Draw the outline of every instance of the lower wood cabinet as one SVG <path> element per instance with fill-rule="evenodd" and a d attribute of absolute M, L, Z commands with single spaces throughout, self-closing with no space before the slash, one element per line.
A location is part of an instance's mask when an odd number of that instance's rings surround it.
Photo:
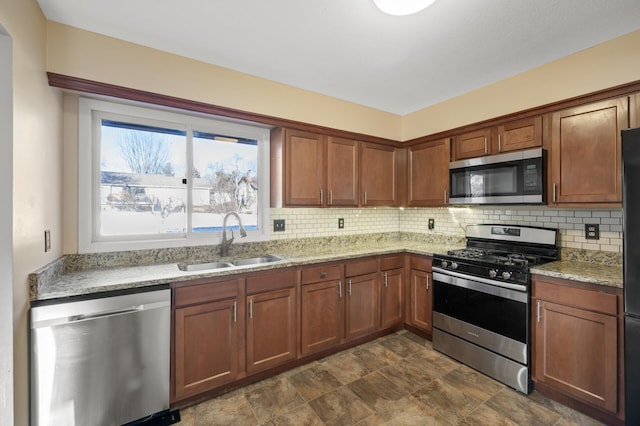
<path fill-rule="evenodd" d="M 246 301 L 246 351 L 247 373 L 253 373 L 274 367 L 296 358 L 297 315 L 296 302 L 296 284 L 295 273 L 292 269 L 259 274 L 247 278 L 246 283 L 247 294 Z"/>
<path fill-rule="evenodd" d="M 620 360 L 621 336 L 620 324 L 621 300 L 619 289 L 593 288 L 571 281 L 544 277 L 534 276 L 533 283 L 532 333 L 533 347 L 533 380 L 538 384 L 543 384 L 570 397 L 616 415 L 620 412 L 622 368 Z"/>
<path fill-rule="evenodd" d="M 431 264 L 432 258 L 424 256 L 411 256 L 410 276 L 408 298 L 407 324 L 429 334 L 433 333 L 432 332 L 433 287 L 432 282 Z"/>
<path fill-rule="evenodd" d="M 312 266 L 302 270 L 301 303 L 301 354 L 305 355 L 335 346 L 341 343 L 344 337 L 344 308 L 343 269 L 341 265 Z"/>
<path fill-rule="evenodd" d="M 368 259 L 350 262 L 345 265 L 346 284 L 345 305 L 345 331 L 346 339 L 349 340 L 375 332 L 380 328 L 380 293 L 378 277 L 377 273 L 378 269 L 378 258 Z"/>
<path fill-rule="evenodd" d="M 388 329 L 402 324 L 404 317 L 404 295 L 405 277 L 404 266 L 405 256 L 403 255 L 382 257 L 380 261 L 381 279 L 380 293 L 381 319 L 381 329 Z"/>
<path fill-rule="evenodd" d="M 174 352 L 172 358 L 173 383 L 172 400 L 178 400 L 198 394 L 236 380 L 244 369 L 241 364 L 240 349 L 244 336 L 244 322 L 239 312 L 238 300 L 239 294 L 239 281 L 230 280 L 177 288 L 174 294 Z"/>

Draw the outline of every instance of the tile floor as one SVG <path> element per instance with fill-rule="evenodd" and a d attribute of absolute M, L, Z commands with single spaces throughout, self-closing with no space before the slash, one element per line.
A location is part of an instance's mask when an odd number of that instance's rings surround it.
<path fill-rule="evenodd" d="M 594 420 L 535 392 L 527 397 L 433 350 L 430 342 L 405 331 L 401 331 L 295 369 L 182 410 L 180 426 L 245 425 L 467 425 L 595 425 L 602 424 Z"/>

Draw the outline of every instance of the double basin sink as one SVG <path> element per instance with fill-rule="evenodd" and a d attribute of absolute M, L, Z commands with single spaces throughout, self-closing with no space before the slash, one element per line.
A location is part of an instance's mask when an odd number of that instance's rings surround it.
<path fill-rule="evenodd" d="M 271 255 L 262 255 L 257 257 L 243 258 L 228 262 L 224 261 L 207 262 L 199 263 L 179 263 L 177 268 L 183 271 L 206 271 L 230 269 L 234 269 L 244 267 L 276 262 L 282 260 L 281 258 Z"/>

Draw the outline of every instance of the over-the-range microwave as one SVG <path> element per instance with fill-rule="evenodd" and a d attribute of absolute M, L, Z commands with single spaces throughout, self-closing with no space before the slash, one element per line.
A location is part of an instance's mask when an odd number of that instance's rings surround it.
<path fill-rule="evenodd" d="M 493 204 L 544 204 L 546 200 L 545 191 L 546 151 L 541 148 L 533 149 L 451 162 L 449 166 L 450 180 L 449 203 L 454 205 Z"/>

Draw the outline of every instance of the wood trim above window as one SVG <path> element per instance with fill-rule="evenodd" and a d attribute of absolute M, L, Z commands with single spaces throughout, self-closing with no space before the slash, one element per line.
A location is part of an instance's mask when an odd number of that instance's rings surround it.
<path fill-rule="evenodd" d="M 255 113 L 210 104 L 136 89 L 74 77 L 47 72 L 49 86 L 83 93 L 106 96 L 191 111 L 249 121 L 276 127 L 282 127 L 318 133 L 329 136 L 339 137 L 397 147 L 401 146 L 400 142 L 388 139 L 310 124 L 292 120 Z"/>

